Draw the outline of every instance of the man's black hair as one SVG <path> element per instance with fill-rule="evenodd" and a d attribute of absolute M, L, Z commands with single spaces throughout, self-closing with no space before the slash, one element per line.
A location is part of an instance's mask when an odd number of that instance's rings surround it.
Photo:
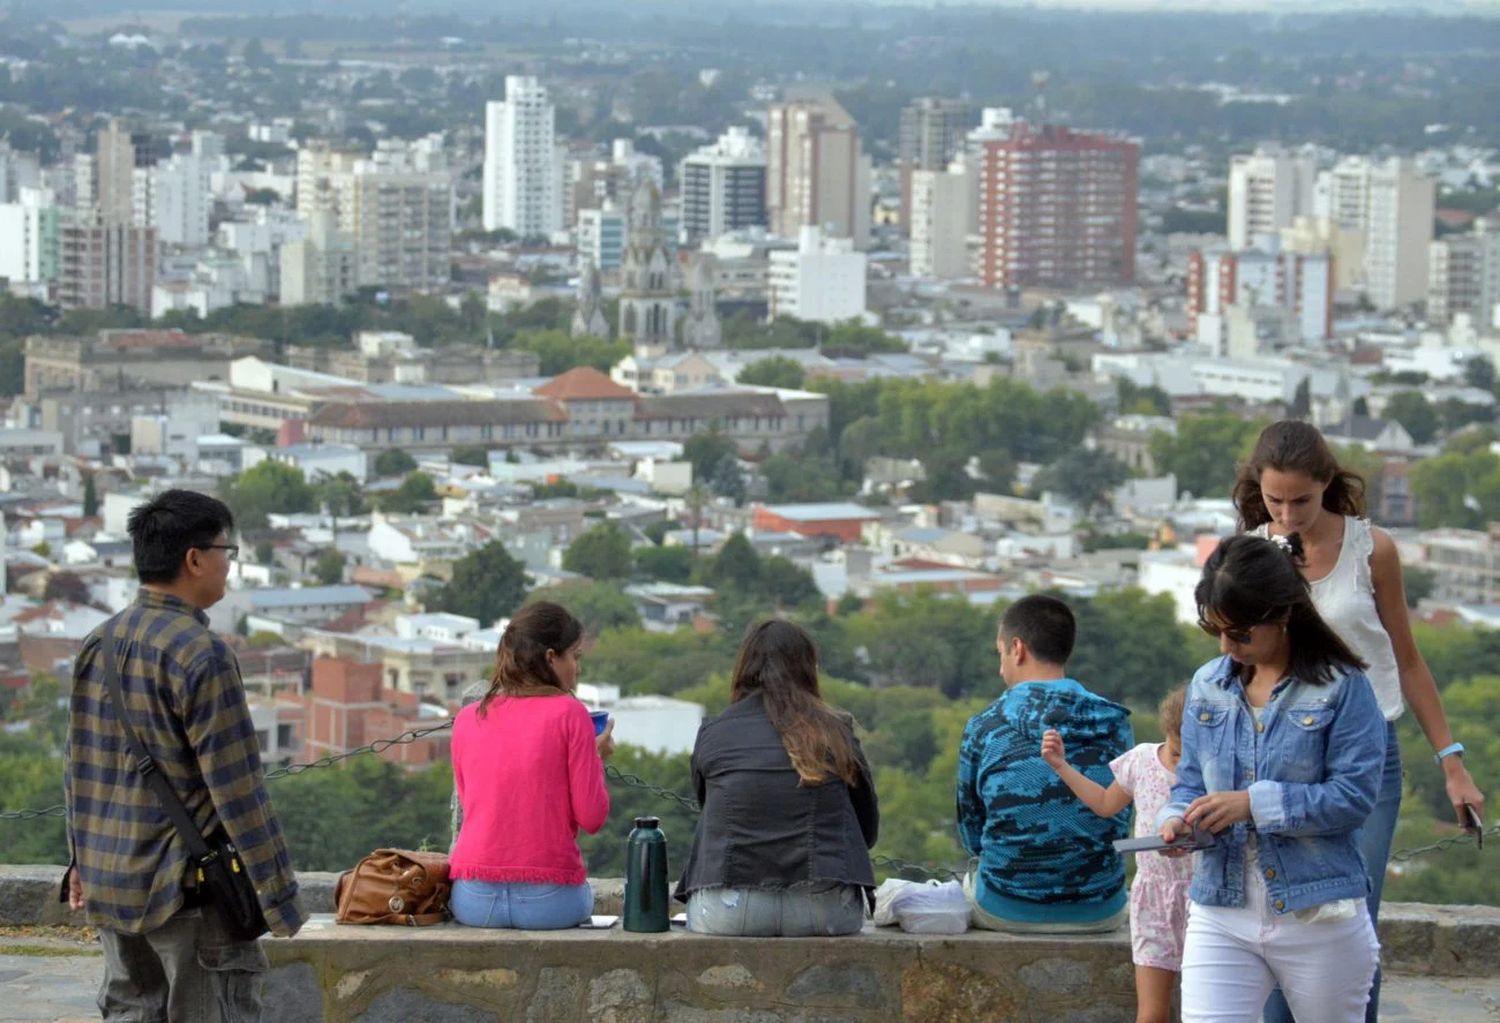
<path fill-rule="evenodd" d="M 1022 598 L 1011 605 L 1002 616 L 1000 634 L 1003 641 L 1019 638 L 1037 660 L 1049 664 L 1064 665 L 1072 654 L 1076 636 L 1076 623 L 1073 613 L 1063 601 L 1055 597 L 1037 594 Z"/>
<path fill-rule="evenodd" d="M 136 574 L 142 583 L 171 583 L 179 576 L 188 550 L 206 547 L 216 542 L 221 534 L 231 534 L 234 527 L 233 514 L 223 502 L 213 497 L 190 490 L 175 489 L 165 491 L 150 501 L 133 509 L 127 519 L 127 530 L 132 540 Z"/>

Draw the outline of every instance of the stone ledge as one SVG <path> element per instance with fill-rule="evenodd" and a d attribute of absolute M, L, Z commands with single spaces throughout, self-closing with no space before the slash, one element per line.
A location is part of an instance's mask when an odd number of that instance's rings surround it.
<path fill-rule="evenodd" d="M 1125 932 L 1099 936 L 1026 937 L 980 932 L 948 937 L 907 935 L 895 929 L 867 927 L 858 937 L 796 939 L 735 939 L 689 934 L 678 926 L 663 934 L 634 934 L 615 929 L 545 932 L 489 931 L 446 925 L 430 928 L 342 927 L 317 918 L 294 939 L 263 943 L 274 967 L 265 984 L 267 1015 L 281 1023 L 391 1023 L 416 1019 L 443 1022 L 587 1020 L 609 1023 L 940 1023 L 983 1020 L 1127 1023 L 1135 1018 L 1133 975 Z"/>

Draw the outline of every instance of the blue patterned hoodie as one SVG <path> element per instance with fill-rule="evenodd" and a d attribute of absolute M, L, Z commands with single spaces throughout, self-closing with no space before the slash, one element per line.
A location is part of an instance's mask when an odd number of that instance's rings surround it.
<path fill-rule="evenodd" d="M 1125 904 L 1123 863 L 1111 842 L 1129 835 L 1132 811 L 1128 808 L 1114 818 L 1101 818 L 1079 801 L 1039 755 L 1043 732 L 1054 727 L 1063 737 L 1069 762 L 1087 777 L 1107 787 L 1113 779 L 1108 763 L 1134 746 L 1126 708 L 1093 694 L 1072 678 L 1017 684 L 967 723 L 960 749 L 957 791 L 957 819 L 961 841 L 968 852 L 979 859 L 975 890 L 977 904 L 995 917 L 1019 921 L 1068 923 L 1097 921 L 1117 913 Z"/>

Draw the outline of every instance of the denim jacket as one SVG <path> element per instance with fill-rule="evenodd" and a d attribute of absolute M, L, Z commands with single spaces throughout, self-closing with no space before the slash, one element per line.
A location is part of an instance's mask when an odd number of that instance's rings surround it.
<path fill-rule="evenodd" d="M 1367 897 L 1369 884 L 1359 845 L 1359 831 L 1377 799 L 1384 762 L 1386 725 L 1370 683 L 1362 671 L 1352 670 L 1321 686 L 1290 678 L 1276 686 L 1257 723 L 1248 705 L 1232 659 L 1225 655 L 1200 667 L 1189 688 L 1182 728 L 1182 754 L 1170 801 L 1158 814 L 1157 825 L 1184 815 L 1191 801 L 1211 791 L 1249 790 L 1253 820 L 1236 824 L 1218 835 L 1218 844 L 1194 855 L 1198 856 L 1189 897 L 1201 905 L 1239 907 L 1245 904 L 1246 839 L 1252 826 L 1259 837 L 1257 867 L 1263 873 L 1273 912 L 1289 913 L 1339 899 Z"/>

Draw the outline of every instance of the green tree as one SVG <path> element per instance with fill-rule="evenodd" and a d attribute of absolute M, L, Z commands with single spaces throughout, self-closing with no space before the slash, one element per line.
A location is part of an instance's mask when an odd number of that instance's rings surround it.
<path fill-rule="evenodd" d="M 381 511 L 399 514 L 413 514 L 421 511 L 436 501 L 438 496 L 432 478 L 423 472 L 412 472 L 407 475 L 399 487 L 380 496 L 378 500 Z"/>
<path fill-rule="evenodd" d="M 680 629 L 671 633 L 650 632 L 643 629 L 614 629 L 600 634 L 583 662 L 582 676 L 585 680 L 619 685 L 624 693 L 674 694 L 697 685 L 716 671 L 726 671 L 732 663 L 738 636 L 700 634 L 692 630 Z"/>
<path fill-rule="evenodd" d="M 690 581 L 694 561 L 693 552 L 688 546 L 657 546 L 636 548 L 633 553 L 635 573 L 648 579 L 666 582 L 685 584 Z"/>
<path fill-rule="evenodd" d="M 320 554 L 314 565 L 313 574 L 322 585 L 334 585 L 342 582 L 347 558 L 336 549 L 330 548 Z"/>
<path fill-rule="evenodd" d="M 82 510 L 85 517 L 93 517 L 98 514 L 99 506 L 99 501 L 94 474 L 89 474 L 85 479 L 82 501 Z"/>
<path fill-rule="evenodd" d="M 482 467 L 487 467 L 489 463 L 489 451 L 482 445 L 468 445 L 454 448 L 451 453 L 451 458 L 454 463 Z"/>
<path fill-rule="evenodd" d="M 1487 356 L 1480 355 L 1473 358 L 1466 363 L 1464 372 L 1465 382 L 1468 386 L 1488 391 L 1493 391 L 1496 383 L 1496 372 L 1494 364 Z"/>
<path fill-rule="evenodd" d="M 1170 397 L 1165 390 L 1153 385 L 1141 386 L 1126 377 L 1119 377 L 1116 382 L 1117 405 L 1122 414 L 1137 414 L 1167 416 L 1172 415 L 1172 406 Z"/>
<path fill-rule="evenodd" d="M 808 605 L 817 606 L 822 603 L 822 597 L 810 572 L 789 559 L 777 554 L 761 560 L 757 590 L 760 595 L 780 609 L 788 609 Z"/>
<path fill-rule="evenodd" d="M 992 695 L 1001 691 L 994 641 L 994 625 L 988 612 L 953 596 L 924 591 L 908 595 L 883 591 L 870 600 L 863 613 L 846 619 L 853 646 L 865 648 L 870 681 L 879 686 L 900 685 L 934 688 L 951 697 L 965 694 Z"/>
<path fill-rule="evenodd" d="M 735 590 L 745 594 L 757 592 L 761 578 L 761 561 L 759 555 L 743 533 L 737 531 L 725 541 L 716 554 L 703 560 L 695 576 L 702 584 L 718 589 Z"/>
<path fill-rule="evenodd" d="M 1415 609 L 1421 601 L 1431 595 L 1436 585 L 1436 572 L 1431 569 L 1404 567 L 1402 573 L 1403 588 L 1408 606 Z"/>
<path fill-rule="evenodd" d="M 237 527 L 243 530 L 265 529 L 270 513 L 302 513 L 315 511 L 314 493 L 300 470 L 277 461 L 266 460 L 245 471 L 225 485 L 222 495 L 234 514 Z"/>
<path fill-rule="evenodd" d="M 1052 491 L 1077 504 L 1086 514 L 1098 506 L 1105 505 L 1112 491 L 1127 478 L 1128 472 L 1124 464 L 1108 452 L 1101 449 L 1077 448 L 1067 453 L 1037 473 L 1032 485 L 1033 492 Z"/>
<path fill-rule="evenodd" d="M 747 491 L 743 475 L 740 469 L 738 458 L 732 454 L 723 456 L 716 466 L 709 482 L 710 489 L 717 496 L 732 499 L 737 506 L 742 505 L 747 495 Z"/>
<path fill-rule="evenodd" d="M 833 354 L 843 354 L 857 356 L 866 356 L 871 354 L 904 352 L 908 350 L 907 344 L 899 338 L 877 328 L 865 326 L 854 320 L 834 326 L 823 341 L 824 351 Z"/>
<path fill-rule="evenodd" d="M 509 614 L 520 605 L 530 582 L 522 563 L 513 558 L 500 541 L 493 541 L 453 563 L 452 579 L 436 593 L 432 609 L 464 615 L 478 619 L 485 626 Z"/>
<path fill-rule="evenodd" d="M 345 470 L 334 476 L 323 476 L 312 485 L 316 504 L 335 520 L 364 514 L 367 510 L 362 488 L 356 479 Z"/>
<path fill-rule="evenodd" d="M 1151 453 L 1160 472 L 1175 474 L 1179 488 L 1196 496 L 1228 496 L 1239 461 L 1248 456 L 1266 421 L 1257 419 L 1246 420 L 1232 413 L 1220 411 L 1179 416 L 1175 436 L 1159 431 L 1151 440 Z"/>
<path fill-rule="evenodd" d="M 1137 589 L 1103 591 L 1093 599 L 1068 599 L 1078 624 L 1076 648 L 1068 663 L 1069 673 L 1095 692 L 1121 703 L 1151 707 L 1171 689 L 1189 681 L 1195 669 L 1217 653 L 1215 645 L 1200 629 L 1177 622 L 1175 604 L 1168 594 L 1149 595 Z"/>
<path fill-rule="evenodd" d="M 550 600 L 565 607 L 582 622 L 588 635 L 596 636 L 607 630 L 635 628 L 640 626 L 640 617 L 631 598 L 622 591 L 617 583 L 605 582 L 569 583 L 533 591 L 527 598 L 527 604 L 540 600 Z"/>
<path fill-rule="evenodd" d="M 540 360 L 540 373 L 545 376 L 554 376 L 574 368 L 589 366 L 607 373 L 612 366 L 631 352 L 630 342 L 626 340 L 611 341 L 590 336 L 573 337 L 563 329 L 546 330 L 525 330 L 516 334 L 513 343 L 514 347 L 537 353 Z"/>
<path fill-rule="evenodd" d="M 400 449 L 388 449 L 377 455 L 373 467 L 376 476 L 383 477 L 404 476 L 416 470 L 418 466 L 416 461 L 410 454 Z"/>
<path fill-rule="evenodd" d="M 741 384 L 796 389 L 801 389 L 805 381 L 805 372 L 801 363 L 784 356 L 775 356 L 750 363 L 738 374 L 737 382 Z"/>
<path fill-rule="evenodd" d="M 576 572 L 595 580 L 615 580 L 627 578 L 631 573 L 632 559 L 629 539 L 616 524 L 606 523 L 589 530 L 573 541 L 564 553 L 563 567 L 569 571 Z"/>
<path fill-rule="evenodd" d="M 1415 463 L 1410 474 L 1410 489 L 1415 505 L 1418 524 L 1423 528 L 1455 527 L 1476 529 L 1484 527 L 1486 523 L 1500 518 L 1500 458 L 1485 449 L 1468 454 L 1446 453 L 1422 459 Z"/>
<path fill-rule="evenodd" d="M 738 453 L 736 442 L 722 432 L 717 423 L 713 425 L 709 431 L 693 435 L 684 443 L 683 457 L 692 464 L 694 481 L 707 482 L 711 480 L 718 465 L 726 456 L 736 457 Z"/>
<path fill-rule="evenodd" d="M 1431 404 L 1420 391 L 1400 391 L 1390 398 L 1384 409 L 1384 416 L 1401 423 L 1417 444 L 1428 444 L 1435 436 L 1439 425 L 1438 416 Z"/>

